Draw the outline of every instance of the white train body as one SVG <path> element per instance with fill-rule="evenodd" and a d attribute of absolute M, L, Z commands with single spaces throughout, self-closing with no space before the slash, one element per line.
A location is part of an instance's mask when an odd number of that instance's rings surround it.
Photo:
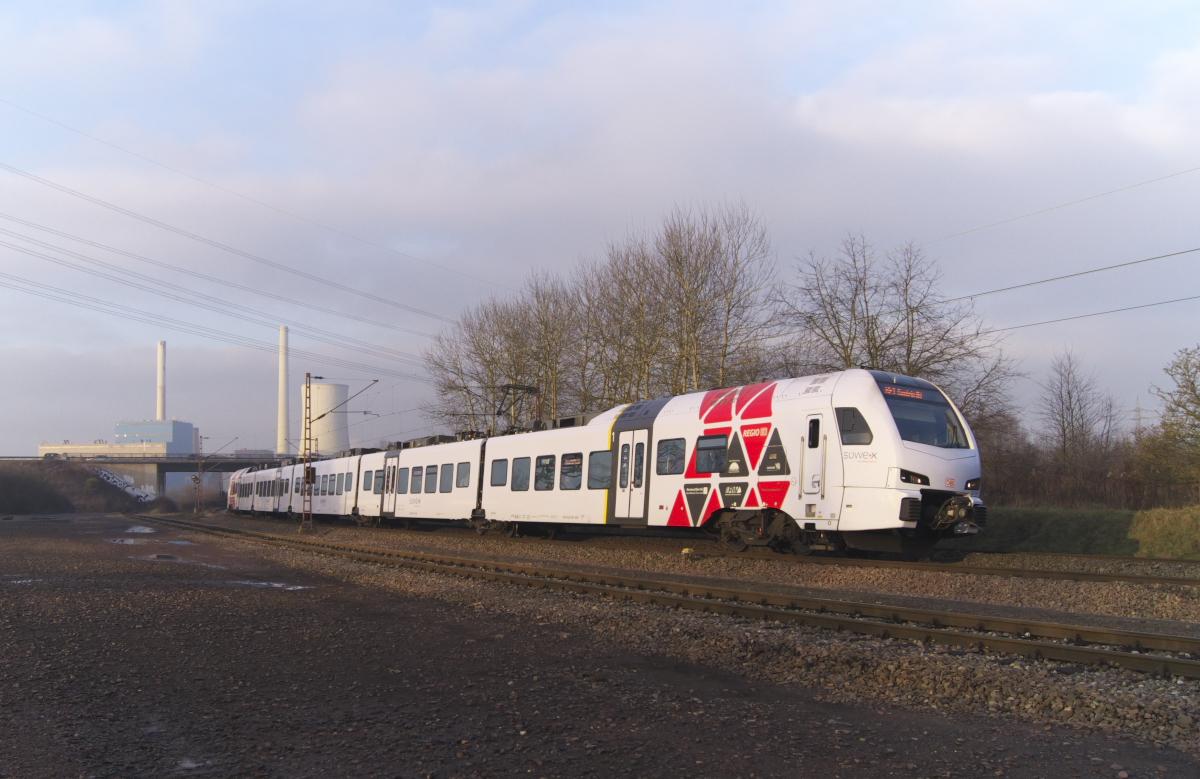
<path fill-rule="evenodd" d="M 575 525 L 658 526 L 718 530 L 735 549 L 754 544 L 812 549 L 850 547 L 884 551 L 914 549 L 949 534 L 975 532 L 986 522 L 986 511 L 979 499 L 980 459 L 974 437 L 961 414 L 936 386 L 924 381 L 883 372 L 858 369 L 641 402 L 610 409 L 580 426 L 316 461 L 312 505 L 313 514 L 378 519 L 468 520 L 481 530 L 501 523 Z M 231 481 L 230 509 L 236 512 L 300 513 L 301 465 L 235 473 Z"/>

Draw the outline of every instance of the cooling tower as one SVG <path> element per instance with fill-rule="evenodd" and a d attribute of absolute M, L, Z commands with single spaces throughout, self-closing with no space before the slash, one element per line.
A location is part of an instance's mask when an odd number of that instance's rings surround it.
<path fill-rule="evenodd" d="M 323 454 L 337 453 L 349 448 L 348 416 L 346 402 L 348 395 L 348 385 L 313 382 L 312 386 L 312 432 L 314 451 Z M 303 384 L 301 390 L 301 408 L 303 408 Z"/>

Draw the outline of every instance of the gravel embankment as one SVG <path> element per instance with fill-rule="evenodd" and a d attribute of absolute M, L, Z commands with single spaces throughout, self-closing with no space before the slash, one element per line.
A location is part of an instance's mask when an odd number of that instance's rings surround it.
<path fill-rule="evenodd" d="M 458 532 L 404 531 L 321 525 L 318 530 L 321 538 L 346 543 L 423 552 L 494 558 L 505 562 L 572 566 L 599 571 L 622 571 L 694 577 L 713 582 L 723 581 L 735 586 L 781 585 L 815 591 L 865 593 L 879 596 L 930 599 L 1057 612 L 1182 623 L 1173 631 L 1200 636 L 1200 587 L 1173 585 L 1147 585 L 1122 582 L 1079 582 L 987 576 L 882 568 L 803 564 L 784 560 L 778 562 L 699 554 L 686 558 L 676 552 L 649 552 L 638 549 L 593 548 L 585 543 L 522 543 Z M 279 521 L 215 516 L 207 521 L 260 531 L 286 534 L 294 531 L 290 524 Z M 1154 629 L 1131 624 L 1130 629 Z"/>
<path fill-rule="evenodd" d="M 133 526 L 121 516 L 0 522 L 0 779 L 219 777 L 438 779 L 477 777 L 663 777 L 938 776 L 1190 777 L 1198 774 L 1194 748 L 1197 686 L 1117 674 L 1014 664 L 993 658 L 648 607 L 361 564 L 199 534 Z M 1037 694 L 1071 705 L 1068 716 L 1038 705 L 1021 710 Z M 1145 715 L 1136 723 L 1128 715 L 1140 703 Z"/>
<path fill-rule="evenodd" d="M 1103 730 L 1185 750 L 1200 748 L 1200 683 L 1167 679 L 1132 672 L 1088 669 L 1060 663 L 1040 662 L 925 646 L 914 642 L 841 636 L 825 631 L 685 612 L 633 604 L 342 561 L 316 555 L 258 547 L 255 555 L 316 573 L 423 598 L 437 598 L 485 613 L 506 613 L 534 623 L 550 623 L 570 631 L 585 631 L 599 642 L 644 654 L 661 654 L 779 684 L 794 684 L 819 690 L 819 699 L 836 702 L 878 704 L 1001 716 L 1034 723 Z M 221 541 L 232 548 L 247 549 L 243 542 Z"/>

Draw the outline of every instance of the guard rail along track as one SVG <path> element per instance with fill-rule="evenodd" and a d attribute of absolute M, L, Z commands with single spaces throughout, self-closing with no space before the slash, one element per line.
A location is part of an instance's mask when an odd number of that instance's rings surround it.
<path fill-rule="evenodd" d="M 1033 621 L 747 591 L 622 576 L 600 575 L 543 567 L 367 547 L 283 536 L 148 515 L 135 515 L 140 519 L 181 529 L 246 540 L 270 546 L 334 556 L 343 559 L 582 594 L 598 594 L 636 602 L 890 638 L 928 642 L 957 647 L 982 649 L 1062 662 L 1116 666 L 1136 671 L 1200 679 L 1200 661 L 1148 652 L 1200 654 L 1200 639 L 1178 636 Z"/>

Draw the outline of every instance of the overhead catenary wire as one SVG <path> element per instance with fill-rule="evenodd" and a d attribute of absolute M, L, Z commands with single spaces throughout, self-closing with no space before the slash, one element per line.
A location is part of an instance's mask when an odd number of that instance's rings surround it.
<path fill-rule="evenodd" d="M 1066 202 L 988 224 L 983 225 L 919 243 L 912 244 L 912 248 L 920 248 L 937 243 L 1035 216 L 1104 197 L 1195 172 L 1200 171 L 1200 165 L 1173 173 Z M 795 276 L 787 279 L 771 283 L 768 287 L 779 286 L 804 277 Z M 867 261 L 886 256 L 890 252 L 883 252 L 866 257 Z"/>
<path fill-rule="evenodd" d="M 0 168 L 31 181 L 170 232 L 223 251 L 311 281 L 315 280 L 312 275 L 289 265 L 254 254 L 206 237 L 73 189 L 4 163 L 0 161 Z M 327 278 L 316 279 L 322 286 L 330 287 L 412 313 L 453 324 L 453 319 L 381 296 L 355 288 Z"/>
<path fill-rule="evenodd" d="M 281 214 L 373 247 L 429 266 L 444 271 L 502 288 L 512 290 L 506 285 L 468 273 L 459 269 L 446 266 L 361 237 L 252 197 L 161 162 L 88 133 L 2 98 L 1 103 L 118 151 L 184 177 Z"/>
<path fill-rule="evenodd" d="M 80 266 L 72 262 L 0 240 L 1 247 L 116 283 L 189 305 L 253 323 L 271 327 L 285 324 L 313 340 L 383 358 L 422 367 L 421 357 L 373 345 L 367 342 L 319 329 L 294 320 L 268 317 L 253 309 L 127 270 L 53 245 L 27 238 L 0 228 L 0 235 L 16 235 L 22 239 L 125 275 L 115 275 Z M 141 279 L 175 291 L 174 293 L 136 282 L 124 276 Z"/>
<path fill-rule="evenodd" d="M 225 289 L 232 288 L 248 293 L 289 304 L 391 330 L 426 338 L 433 338 L 432 334 L 306 302 L 254 287 L 239 283 L 234 279 L 228 278 L 222 279 L 131 252 L 33 222 L 0 212 L 0 219 L 15 223 L 122 256 L 208 282 L 221 285 Z M 31 242 L 38 242 L 20 233 L 8 233 Z"/>
<path fill-rule="evenodd" d="M 1125 307 L 1103 311 L 1048 320 L 1038 322 L 999 328 L 992 328 L 989 332 L 999 332 L 1015 330 L 1099 316 L 1155 307 L 1189 301 L 1200 300 L 1200 295 L 1196 295 L 1151 303 Z"/>
<path fill-rule="evenodd" d="M 849 324 L 868 321 L 879 317 L 919 310 L 1032 287 L 1080 277 L 1102 272 L 1129 267 L 1164 259 L 1200 252 L 1200 247 L 1160 255 L 1086 270 L 1073 273 L 950 298 L 936 300 L 932 302 L 907 309 L 898 308 L 861 317 L 850 317 L 843 322 Z M 1188 300 L 1192 298 L 1180 299 L 1116 310 L 1100 313 L 1113 313 L 1134 308 L 1147 307 Z M 998 332 L 1004 330 L 1035 326 L 1039 323 L 1009 328 L 990 328 L 988 332 Z M 797 334 L 804 331 L 795 330 L 778 333 L 778 337 Z M 1048 320 L 1046 324 L 1066 320 Z M 1084 316 L 1094 316 L 1100 314 L 1090 314 Z"/>
<path fill-rule="evenodd" d="M 106 314 L 161 327 L 239 346 L 250 348 L 272 354 L 278 354 L 278 345 L 272 342 L 263 341 L 194 324 L 68 291 L 64 289 L 0 272 L 0 278 L 9 280 L 0 282 L 0 286 L 27 294 Z M 399 379 L 405 379 L 427 384 L 434 383 L 429 377 L 409 374 L 394 370 L 323 355 L 319 353 L 290 348 L 292 354 L 310 361 Z"/>

